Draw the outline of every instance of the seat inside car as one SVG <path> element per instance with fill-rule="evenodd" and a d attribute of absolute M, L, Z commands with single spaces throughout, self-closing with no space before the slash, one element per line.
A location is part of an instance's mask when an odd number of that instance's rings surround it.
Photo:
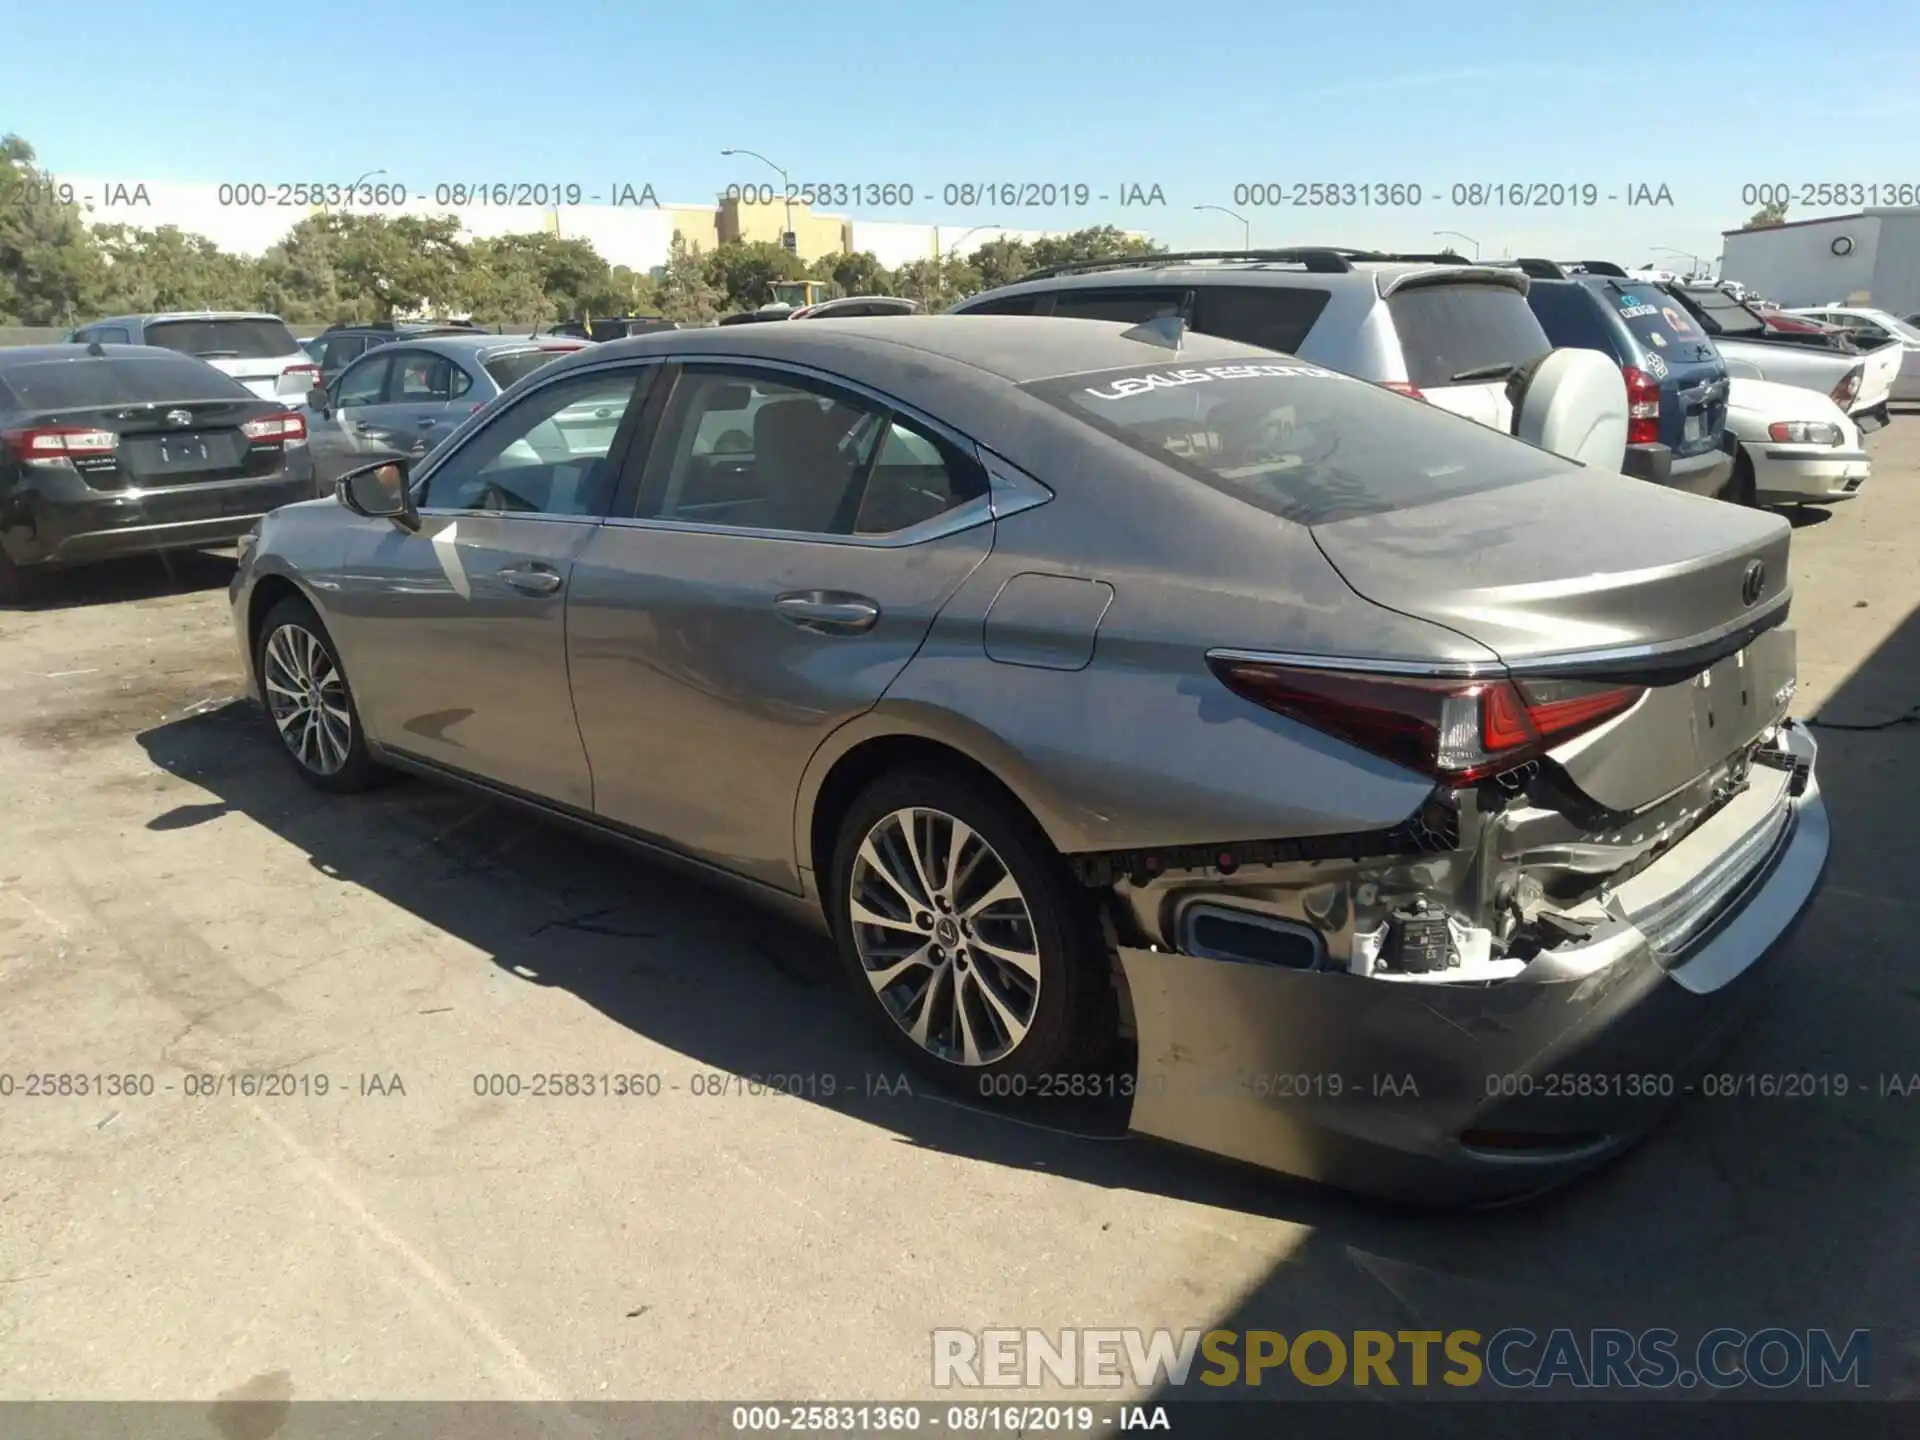
<path fill-rule="evenodd" d="M 766 508 L 763 523 L 773 528 L 820 532 L 832 530 L 854 478 L 856 457 L 840 447 L 848 428 L 848 416 L 838 407 L 823 408 L 814 398 L 794 397 L 768 401 L 754 415 L 754 450 L 759 490 Z"/>

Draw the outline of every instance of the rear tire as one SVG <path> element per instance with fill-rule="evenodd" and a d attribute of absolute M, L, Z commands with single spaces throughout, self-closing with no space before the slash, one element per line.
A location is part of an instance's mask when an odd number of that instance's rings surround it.
<path fill-rule="evenodd" d="M 1117 1006 L 1108 956 L 1088 898 L 1033 820 L 1014 803 L 975 781 L 937 770 L 910 770 L 880 776 L 857 797 L 840 825 L 825 902 L 838 946 L 863 1008 L 920 1069 L 974 1099 L 1016 1100 L 1041 1096 L 1040 1078 L 1103 1074 L 1115 1047 Z"/>
<path fill-rule="evenodd" d="M 33 596 L 35 578 L 30 567 L 18 566 L 0 547 L 0 604 L 22 604 Z"/>
<path fill-rule="evenodd" d="M 331 793 L 356 793 L 381 783 L 387 776 L 369 754 L 354 698 L 330 636 L 314 607 L 302 597 L 289 596 L 274 605 L 263 620 L 255 641 L 255 668 L 261 700 L 276 731 L 281 749 L 304 781 Z"/>
<path fill-rule="evenodd" d="M 1729 481 L 1720 493 L 1720 498 L 1729 502 L 1751 508 L 1757 505 L 1756 483 L 1752 463 L 1743 446 L 1737 453 L 1733 473 Z"/>

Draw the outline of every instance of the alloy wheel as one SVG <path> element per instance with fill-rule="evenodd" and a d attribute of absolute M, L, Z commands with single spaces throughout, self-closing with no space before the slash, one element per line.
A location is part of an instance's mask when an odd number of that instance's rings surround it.
<path fill-rule="evenodd" d="M 1011 870 L 986 839 L 951 814 L 935 809 L 909 808 L 882 815 L 863 838 L 852 866 L 847 901 L 853 935 L 864 975 L 892 1019 L 917 1044 L 937 1058 L 972 1068 L 995 1064 L 1017 1049 L 1036 1018 L 1042 971 L 1031 910 Z"/>
<path fill-rule="evenodd" d="M 299 763 L 316 774 L 330 776 L 338 773 L 348 760 L 353 738 L 353 722 L 344 679 L 326 646 L 311 631 L 291 622 L 276 629 L 265 644 L 263 681 L 268 706 L 280 736 Z"/>

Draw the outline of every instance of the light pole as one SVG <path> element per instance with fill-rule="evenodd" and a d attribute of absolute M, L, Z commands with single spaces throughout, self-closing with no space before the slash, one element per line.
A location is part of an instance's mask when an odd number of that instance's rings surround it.
<path fill-rule="evenodd" d="M 1197 211 L 1217 211 L 1240 221 L 1243 227 L 1243 248 L 1248 251 L 1252 251 L 1250 224 L 1247 218 L 1225 207 L 1209 204 L 1196 204 L 1193 208 Z"/>
<path fill-rule="evenodd" d="M 785 202 L 785 227 L 783 248 L 789 247 L 797 257 L 797 237 L 793 229 L 792 204 L 792 188 L 786 170 L 767 157 L 749 149 L 735 147 L 721 149 L 722 156 L 745 155 L 765 163 L 781 176 L 783 194 Z"/>
<path fill-rule="evenodd" d="M 349 208 L 352 204 L 352 196 L 362 182 L 376 176 L 383 176 L 390 173 L 385 167 L 370 170 L 359 176 L 346 187 Z"/>
<path fill-rule="evenodd" d="M 1433 234 L 1437 237 L 1451 236 L 1465 240 L 1473 246 L 1475 262 L 1479 260 L 1481 256 L 1480 242 L 1470 235 L 1454 230 L 1436 230 Z"/>
<path fill-rule="evenodd" d="M 1701 264 L 1700 257 L 1692 252 L 1683 251 L 1673 247 L 1652 247 L 1655 254 L 1665 254 L 1688 259 L 1692 264 L 1693 268 L 1689 279 L 1698 277 L 1703 268 Z"/>
<path fill-rule="evenodd" d="M 974 226 L 963 232 L 952 244 L 947 247 L 944 253 L 945 258 L 950 260 L 958 248 L 969 236 L 982 230 L 993 229 L 1003 230 L 1006 228 L 995 223 L 990 223 Z"/>

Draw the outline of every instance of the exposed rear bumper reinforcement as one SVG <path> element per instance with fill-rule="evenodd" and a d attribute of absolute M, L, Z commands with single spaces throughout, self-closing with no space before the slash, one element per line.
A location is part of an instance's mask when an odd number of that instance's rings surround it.
<path fill-rule="evenodd" d="M 1510 1197 L 1556 1184 L 1628 1147 L 1686 1094 L 1749 1005 L 1765 965 L 1804 914 L 1821 881 L 1829 848 L 1828 816 L 1812 769 L 1817 747 L 1804 727 L 1787 726 L 1779 746 L 1790 764 L 1756 768 L 1754 785 L 1655 863 L 1592 904 L 1597 926 L 1587 941 L 1544 951 L 1514 978 L 1489 984 L 1394 985 L 1330 971 L 1301 971 L 1130 947 L 1120 949 L 1136 1022 L 1140 1060 L 1131 1124 L 1135 1132 L 1328 1183 L 1419 1202 L 1464 1203 Z"/>

